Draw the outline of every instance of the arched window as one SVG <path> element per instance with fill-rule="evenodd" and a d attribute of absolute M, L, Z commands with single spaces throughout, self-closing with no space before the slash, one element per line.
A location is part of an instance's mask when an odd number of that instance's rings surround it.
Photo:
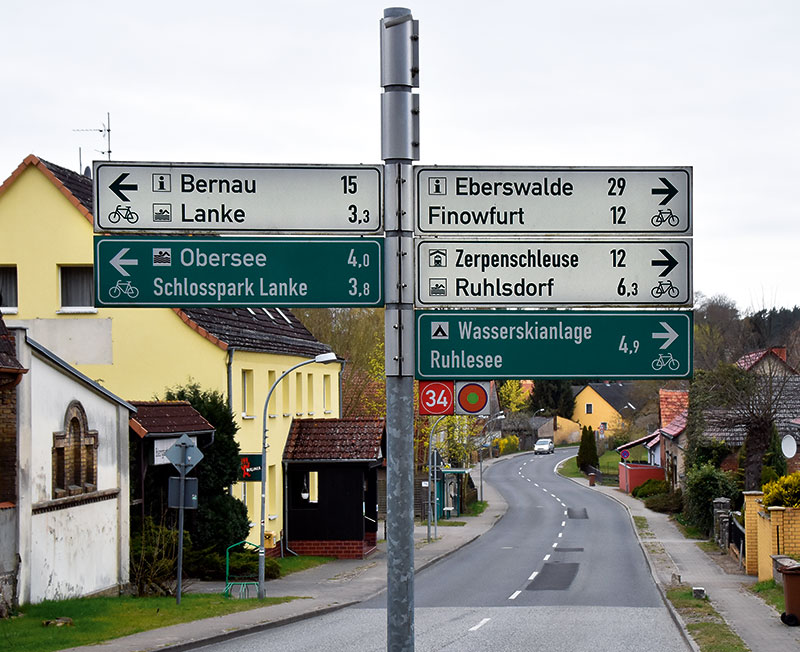
<path fill-rule="evenodd" d="M 97 487 L 97 432 L 89 430 L 85 412 L 79 401 L 73 401 L 67 408 L 64 421 L 64 431 L 54 432 L 52 456 L 53 499 L 95 491 Z"/>

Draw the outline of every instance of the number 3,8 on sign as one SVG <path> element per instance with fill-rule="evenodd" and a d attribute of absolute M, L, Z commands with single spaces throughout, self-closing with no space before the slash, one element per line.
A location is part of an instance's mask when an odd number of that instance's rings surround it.
<path fill-rule="evenodd" d="M 454 412 L 454 381 L 420 381 L 419 386 L 419 415 L 452 415 Z"/>

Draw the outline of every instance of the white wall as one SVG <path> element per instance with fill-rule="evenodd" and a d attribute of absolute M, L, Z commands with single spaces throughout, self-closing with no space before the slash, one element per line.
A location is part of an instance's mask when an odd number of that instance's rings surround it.
<path fill-rule="evenodd" d="M 128 410 L 117 401 L 62 368 L 27 345 L 17 330 L 18 358 L 29 371 L 18 387 L 18 417 L 20 498 L 19 505 L 19 543 L 22 562 L 20 570 L 19 597 L 21 603 L 80 596 L 112 588 L 128 581 L 129 498 L 128 477 Z M 97 494 L 85 494 L 97 499 L 67 507 L 52 498 L 52 450 L 54 433 L 64 431 L 67 408 L 74 401 L 78 401 L 85 411 L 89 430 L 97 432 Z M 101 493 L 109 490 L 119 492 L 111 496 Z"/>

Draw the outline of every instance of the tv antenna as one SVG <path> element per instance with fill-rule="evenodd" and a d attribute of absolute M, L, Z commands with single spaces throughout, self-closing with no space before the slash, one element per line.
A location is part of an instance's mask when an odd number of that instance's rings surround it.
<path fill-rule="evenodd" d="M 110 113 L 107 113 L 107 119 L 106 123 L 102 123 L 102 128 L 72 129 L 76 132 L 99 132 L 105 140 L 106 144 L 105 150 L 94 150 L 102 154 L 107 155 L 109 162 L 111 159 L 111 136 L 110 117 Z M 79 169 L 82 168 L 81 151 L 79 147 Z"/>

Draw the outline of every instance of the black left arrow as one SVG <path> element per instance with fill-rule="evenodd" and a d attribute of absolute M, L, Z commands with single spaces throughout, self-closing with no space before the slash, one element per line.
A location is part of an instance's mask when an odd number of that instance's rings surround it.
<path fill-rule="evenodd" d="M 659 205 L 666 205 L 678 193 L 678 189 L 666 178 L 660 176 L 659 180 L 664 184 L 665 188 L 657 188 L 651 189 L 651 194 L 656 195 L 666 195 L 659 203 Z"/>
<path fill-rule="evenodd" d="M 651 260 L 651 266 L 662 266 L 665 268 L 659 274 L 660 277 L 665 277 L 678 265 L 678 261 L 665 249 L 659 249 L 659 252 L 664 256 L 663 260 Z"/>
<path fill-rule="evenodd" d="M 109 185 L 109 189 L 117 195 L 123 201 L 129 202 L 130 200 L 124 193 L 123 191 L 134 191 L 138 190 L 138 184 L 124 184 L 123 182 L 129 175 L 129 173 L 123 173 Z"/>

